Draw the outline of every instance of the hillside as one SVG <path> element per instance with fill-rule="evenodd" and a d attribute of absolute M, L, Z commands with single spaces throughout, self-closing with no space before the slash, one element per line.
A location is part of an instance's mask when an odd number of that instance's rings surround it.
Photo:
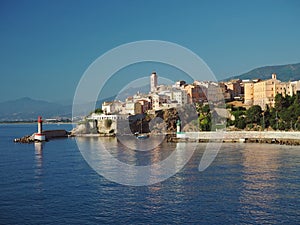
<path fill-rule="evenodd" d="M 282 81 L 289 81 L 300 80 L 300 63 L 296 63 L 298 64 L 277 65 L 273 66 L 266 66 L 254 69 L 250 71 L 243 74 L 231 77 L 225 80 L 238 79 L 254 79 L 259 78 L 263 80 L 270 79 L 272 73 L 276 73 L 277 75 L 277 79 L 281 80 Z"/>
<path fill-rule="evenodd" d="M 35 120 L 40 114 L 44 118 L 48 118 L 63 117 L 72 118 L 72 104 L 69 103 L 65 105 L 66 104 L 55 103 L 47 101 L 39 100 L 32 99 L 28 97 L 24 97 L 15 100 L 11 100 L 3 102 L 0 102 L 0 121 L 14 121 L 31 120 Z M 94 104 L 94 102 L 89 102 L 85 103 L 82 103 L 79 108 L 82 110 L 79 112 L 83 116 L 89 114 L 91 108 Z M 104 101 L 112 101 L 115 97 L 115 96 L 107 98 L 96 101 L 96 106 L 100 108 Z"/>
<path fill-rule="evenodd" d="M 0 103 L 0 121 L 11 120 L 29 120 L 36 119 L 40 115 L 46 118 L 57 117 L 55 116 L 67 117 L 71 117 L 71 106 L 64 106 L 60 104 L 39 100 L 36 100 L 26 97 L 15 100 L 12 100 Z"/>

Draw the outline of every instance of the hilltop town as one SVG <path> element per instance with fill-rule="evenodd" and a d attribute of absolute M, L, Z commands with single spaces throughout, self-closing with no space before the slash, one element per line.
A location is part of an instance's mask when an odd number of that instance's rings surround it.
<path fill-rule="evenodd" d="M 268 80 L 255 79 L 251 80 L 246 80 L 236 79 L 225 82 L 201 81 L 195 81 L 191 84 L 188 84 L 184 81 L 178 81 L 171 85 L 158 84 L 158 75 L 154 71 L 150 76 L 150 93 L 144 93 L 137 92 L 135 95 L 127 97 L 125 101 L 116 100 L 108 102 L 103 102 L 102 107 L 91 113 L 86 119 L 89 123 L 89 129 L 78 128 L 77 132 L 112 133 L 117 133 L 117 120 L 125 120 L 129 118 L 136 122 L 135 127 L 140 126 L 138 120 L 145 121 L 149 121 L 159 114 L 158 112 L 169 112 L 173 109 L 183 108 L 189 105 L 194 105 L 198 117 L 199 127 L 193 128 L 193 130 L 207 131 L 213 128 L 209 125 L 211 122 L 211 114 L 216 113 L 227 121 L 227 127 L 233 129 L 263 130 L 267 129 L 276 130 L 296 130 L 300 129 L 300 109 L 295 111 L 295 101 L 298 101 L 298 97 L 300 90 L 300 81 L 296 81 L 282 82 L 278 80 L 276 74 L 271 74 Z M 175 130 L 175 124 L 179 116 L 175 113 L 170 119 L 170 112 L 167 119 L 161 116 L 165 121 L 173 120 L 171 132 Z M 225 102 L 227 108 L 226 112 L 211 108 L 212 105 L 224 105 L 218 108 L 225 108 Z M 285 104 L 286 111 L 279 108 L 279 101 L 289 102 L 289 104 Z M 287 119 L 285 115 L 289 108 L 296 112 Z M 150 130 L 146 123 L 147 130 Z M 137 128 L 132 129 L 137 131 Z"/>

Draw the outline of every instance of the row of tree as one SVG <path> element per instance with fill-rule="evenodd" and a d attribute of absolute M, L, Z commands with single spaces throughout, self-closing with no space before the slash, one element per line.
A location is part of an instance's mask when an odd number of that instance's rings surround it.
<path fill-rule="evenodd" d="M 228 119 L 228 126 L 234 126 L 239 129 L 245 129 L 245 128 L 257 130 L 264 130 L 270 128 L 270 127 L 274 130 L 300 130 L 300 94 L 299 91 L 296 95 L 292 96 L 277 94 L 275 98 L 275 106 L 273 107 L 266 106 L 265 110 L 262 110 L 261 106 L 255 105 L 246 110 L 244 107 L 236 107 L 230 106 L 232 115 L 235 116 L 233 120 Z"/>

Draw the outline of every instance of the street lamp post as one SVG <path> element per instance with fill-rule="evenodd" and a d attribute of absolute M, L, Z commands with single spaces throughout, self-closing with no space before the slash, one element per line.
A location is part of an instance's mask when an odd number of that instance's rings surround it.
<path fill-rule="evenodd" d="M 265 129 L 265 118 L 264 113 L 266 112 L 263 112 L 263 132 Z"/>
<path fill-rule="evenodd" d="M 276 130 L 278 130 L 278 113 L 276 109 L 276 119 L 275 117 L 276 123 Z"/>

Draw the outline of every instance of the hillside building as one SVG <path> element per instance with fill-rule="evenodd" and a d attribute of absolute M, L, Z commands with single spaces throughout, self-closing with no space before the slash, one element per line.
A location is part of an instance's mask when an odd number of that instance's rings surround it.
<path fill-rule="evenodd" d="M 103 102 L 102 105 L 102 109 L 105 115 L 106 114 L 117 114 L 122 112 L 124 105 L 125 104 L 120 101 L 112 101 L 108 102 Z"/>
<path fill-rule="evenodd" d="M 125 110 L 127 114 L 132 115 L 141 114 L 142 112 L 142 107 L 141 103 L 137 102 L 130 101 L 126 101 L 126 103 Z"/>
<path fill-rule="evenodd" d="M 257 105 L 261 106 L 262 109 L 265 109 L 267 104 L 268 105 L 274 108 L 275 102 L 275 97 L 277 94 L 281 94 L 284 96 L 288 95 L 292 96 L 297 93 L 300 89 L 300 81 L 284 82 L 280 82 L 282 81 L 278 80 L 276 74 L 272 74 L 272 75 L 271 79 L 265 80 L 263 81 L 259 80 L 247 81 L 243 81 L 244 83 L 244 88 L 245 92 L 244 103 L 249 106 L 253 105 Z"/>
<path fill-rule="evenodd" d="M 243 93 L 242 82 L 243 81 L 239 79 L 235 79 L 225 83 L 227 90 L 228 94 L 229 92 L 230 94 L 231 99 L 233 99 L 237 98 L 242 97 Z"/>
<path fill-rule="evenodd" d="M 202 89 L 199 85 L 193 84 L 189 84 L 184 86 L 184 90 L 186 91 L 188 99 L 188 103 L 197 103 L 202 102 L 207 100 L 206 97 L 206 92 L 205 92 L 207 89 L 203 87 Z"/>
<path fill-rule="evenodd" d="M 261 80 L 255 79 L 257 80 L 244 80 L 242 81 L 244 86 L 244 104 L 249 106 L 253 105 L 254 99 L 254 84 L 260 81 Z"/>

